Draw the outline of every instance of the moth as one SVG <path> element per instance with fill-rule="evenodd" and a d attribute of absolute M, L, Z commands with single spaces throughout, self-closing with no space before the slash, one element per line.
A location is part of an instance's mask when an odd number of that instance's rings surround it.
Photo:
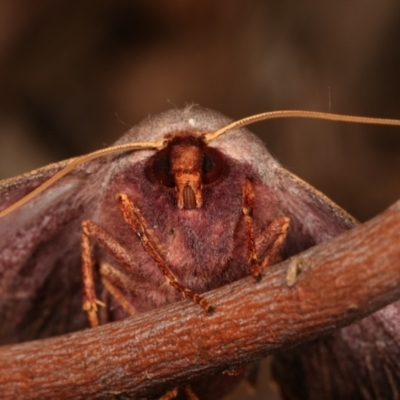
<path fill-rule="evenodd" d="M 147 119 L 133 128 L 111 147 L 82 157 L 57 163 L 0 183 L 0 343 L 7 344 L 57 335 L 116 320 L 150 310 L 186 297 L 197 303 L 207 312 L 213 312 L 213 305 L 207 303 L 200 294 L 251 274 L 258 280 L 262 278 L 262 271 L 273 263 L 287 258 L 353 227 L 357 222 L 343 210 L 318 191 L 282 167 L 268 152 L 260 140 L 242 126 L 260 120 L 275 117 L 310 117 L 355 122 L 400 124 L 396 121 L 297 111 L 265 113 L 234 122 L 216 112 L 196 106 L 190 106 L 180 110 L 171 110 Z M 218 398 L 223 395 L 223 389 L 220 394 L 201 394 L 206 398 Z M 216 377 L 229 382 L 229 377 Z"/>

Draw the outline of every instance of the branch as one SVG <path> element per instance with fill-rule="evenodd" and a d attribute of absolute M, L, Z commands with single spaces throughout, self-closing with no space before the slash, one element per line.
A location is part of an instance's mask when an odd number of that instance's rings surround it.
<path fill-rule="evenodd" d="M 374 219 L 323 244 L 315 247 L 266 271 L 261 282 L 257 283 L 250 277 L 205 294 L 206 299 L 217 308 L 215 313 L 208 317 L 201 308 L 188 301 L 183 301 L 121 321 L 63 336 L 0 348 L 0 384 L 2 399 L 25 398 L 106 398 L 121 392 L 143 398 L 191 378 L 197 378 L 223 370 L 229 366 L 252 361 L 330 332 L 362 318 L 400 298 L 400 201 L 396 204 Z"/>

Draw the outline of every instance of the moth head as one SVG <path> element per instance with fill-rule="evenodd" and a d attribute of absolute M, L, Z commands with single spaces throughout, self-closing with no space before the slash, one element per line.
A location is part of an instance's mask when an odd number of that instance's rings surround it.
<path fill-rule="evenodd" d="M 188 133 L 179 133 L 172 138 L 168 143 L 166 147 L 156 152 L 149 160 L 146 170 L 146 177 L 152 182 L 175 190 L 177 205 L 178 209 L 190 209 L 201 208 L 203 203 L 203 187 L 216 184 L 223 179 L 227 172 L 228 167 L 223 154 L 218 150 L 206 144 L 202 136 L 195 135 Z"/>
<path fill-rule="evenodd" d="M 26 196 L 0 212 L 0 219 L 20 207 L 38 195 L 80 165 L 92 160 L 112 154 L 139 150 L 150 149 L 156 150 L 152 163 L 152 169 L 151 173 L 154 179 L 163 185 L 175 188 L 178 207 L 187 209 L 200 208 L 202 204 L 202 190 L 203 186 L 216 183 L 223 175 L 225 165 L 223 155 L 215 149 L 209 146 L 212 141 L 227 132 L 259 121 L 276 118 L 305 118 L 347 122 L 400 126 L 400 120 L 363 117 L 308 111 L 287 110 L 281 111 L 267 112 L 244 118 L 226 125 L 216 130 L 199 134 L 176 135 L 148 142 L 124 143 L 93 152 L 71 160 L 69 164 Z"/>

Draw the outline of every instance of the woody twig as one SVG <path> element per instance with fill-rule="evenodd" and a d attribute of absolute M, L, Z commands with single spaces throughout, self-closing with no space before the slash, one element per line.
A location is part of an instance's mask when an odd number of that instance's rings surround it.
<path fill-rule="evenodd" d="M 203 309 L 187 300 L 121 321 L 63 336 L 0 348 L 0 391 L 3 399 L 20 398 L 51 398 L 66 397 L 77 398 L 104 397 L 125 393 L 142 398 L 161 392 L 166 388 L 181 384 L 189 377 L 200 377 L 286 349 L 297 344 L 329 333 L 364 317 L 400 298 L 400 201 L 376 218 L 321 245 L 315 247 L 293 258 L 265 270 L 261 282 L 255 283 L 253 278 L 249 277 L 203 295 L 216 309 L 214 315 L 206 315 Z"/>

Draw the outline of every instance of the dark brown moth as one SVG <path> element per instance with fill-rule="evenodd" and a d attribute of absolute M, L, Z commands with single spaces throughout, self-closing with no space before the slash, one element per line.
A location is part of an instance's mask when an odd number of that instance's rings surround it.
<path fill-rule="evenodd" d="M 150 310 L 186 297 L 191 299 L 210 313 L 213 306 L 205 301 L 200 294 L 251 274 L 257 279 L 261 278 L 262 270 L 278 260 L 285 259 L 354 226 L 356 221 L 322 194 L 280 166 L 269 154 L 259 139 L 240 126 L 268 117 L 264 114 L 233 123 L 219 113 L 195 106 L 179 110 L 172 110 L 147 119 L 132 129 L 118 141 L 112 150 L 106 149 L 87 156 L 50 165 L 22 176 L 1 182 L 0 191 L 0 312 L 0 343 L 7 344 L 51 336 L 86 328 L 89 322 L 93 326 Z M 198 382 L 198 394 L 206 398 L 218 398 L 238 379 L 226 375 L 217 377 L 221 391 L 208 394 Z M 325 118 L 372 123 L 399 123 L 392 121 L 330 115 Z M 320 113 L 282 112 L 274 116 L 325 117 Z M 196 382 L 186 394 L 196 390 Z"/>

